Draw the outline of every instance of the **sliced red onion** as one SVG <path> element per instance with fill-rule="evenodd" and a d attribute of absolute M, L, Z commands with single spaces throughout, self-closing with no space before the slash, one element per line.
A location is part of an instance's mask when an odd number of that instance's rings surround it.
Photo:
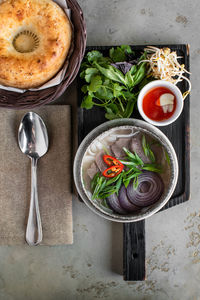
<path fill-rule="evenodd" d="M 157 173 L 148 171 L 145 171 L 138 176 L 138 186 L 136 190 L 134 190 L 132 181 L 128 186 L 127 191 L 127 195 L 129 199 L 133 204 L 138 206 L 141 207 L 145 207 L 153 204 L 157 201 L 158 201 L 162 194 L 164 190 L 164 184 L 161 178 Z"/>
<path fill-rule="evenodd" d="M 137 206 L 130 202 L 127 196 L 127 188 L 126 190 L 125 186 L 122 186 L 119 191 L 119 197 L 118 195 L 120 205 L 122 208 L 130 212 L 136 211 L 140 209 L 141 208 Z"/>
<path fill-rule="evenodd" d="M 115 193 L 111 195 L 107 198 L 107 201 L 111 208 L 116 212 L 120 214 L 125 214 L 127 213 L 121 206 L 119 202 L 119 200 L 116 194 Z"/>

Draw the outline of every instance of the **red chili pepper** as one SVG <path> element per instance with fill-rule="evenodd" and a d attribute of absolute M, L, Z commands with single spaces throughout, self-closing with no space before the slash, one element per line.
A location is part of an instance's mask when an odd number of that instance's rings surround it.
<path fill-rule="evenodd" d="M 123 164 L 117 159 L 109 155 L 103 155 L 103 159 L 106 164 L 110 166 L 114 166 L 112 165 L 119 166 L 123 166 Z"/>
<path fill-rule="evenodd" d="M 116 176 L 121 173 L 123 169 L 123 165 L 121 166 L 122 165 L 118 165 L 116 166 L 112 166 L 108 168 L 102 173 L 104 177 L 111 178 L 115 177 Z"/>

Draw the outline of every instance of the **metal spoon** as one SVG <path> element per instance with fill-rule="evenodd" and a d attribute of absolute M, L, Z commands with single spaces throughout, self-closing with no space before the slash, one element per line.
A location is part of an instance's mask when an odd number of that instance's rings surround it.
<path fill-rule="evenodd" d="M 42 228 L 38 202 L 37 181 L 37 160 L 41 157 L 47 152 L 48 148 L 48 135 L 46 127 L 43 121 L 40 116 L 33 112 L 29 112 L 25 114 L 20 124 L 18 134 L 18 138 L 19 146 L 22 152 L 28 156 L 31 160 L 32 169 L 31 172 L 31 195 L 29 213 L 26 231 L 26 240 L 29 245 L 35 245 L 39 244 L 42 240 Z"/>

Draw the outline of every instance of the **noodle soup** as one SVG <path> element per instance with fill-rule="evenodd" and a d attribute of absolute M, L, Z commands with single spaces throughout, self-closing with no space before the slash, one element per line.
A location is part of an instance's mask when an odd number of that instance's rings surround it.
<path fill-rule="evenodd" d="M 164 197 L 170 185 L 171 171 L 170 160 L 167 152 L 165 148 L 155 136 L 145 129 L 134 126 L 119 126 L 106 131 L 101 134 L 92 141 L 84 153 L 81 165 L 81 180 L 84 190 L 91 202 L 105 213 L 121 215 L 132 215 L 147 211 Z"/>

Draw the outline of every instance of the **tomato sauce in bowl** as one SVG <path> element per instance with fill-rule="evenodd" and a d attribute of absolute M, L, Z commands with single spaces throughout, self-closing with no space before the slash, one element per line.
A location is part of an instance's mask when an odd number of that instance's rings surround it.
<path fill-rule="evenodd" d="M 177 102 L 176 97 L 171 90 L 165 87 L 161 86 L 160 87 L 156 87 L 147 92 L 144 96 L 142 103 L 142 107 L 144 112 L 146 116 L 152 120 L 157 121 L 161 121 L 169 119 L 174 113 L 176 109 Z M 162 106 L 157 105 L 158 101 L 158 99 L 164 94 L 171 94 L 174 96 L 174 100 L 173 109 L 171 112 L 164 112 Z"/>

